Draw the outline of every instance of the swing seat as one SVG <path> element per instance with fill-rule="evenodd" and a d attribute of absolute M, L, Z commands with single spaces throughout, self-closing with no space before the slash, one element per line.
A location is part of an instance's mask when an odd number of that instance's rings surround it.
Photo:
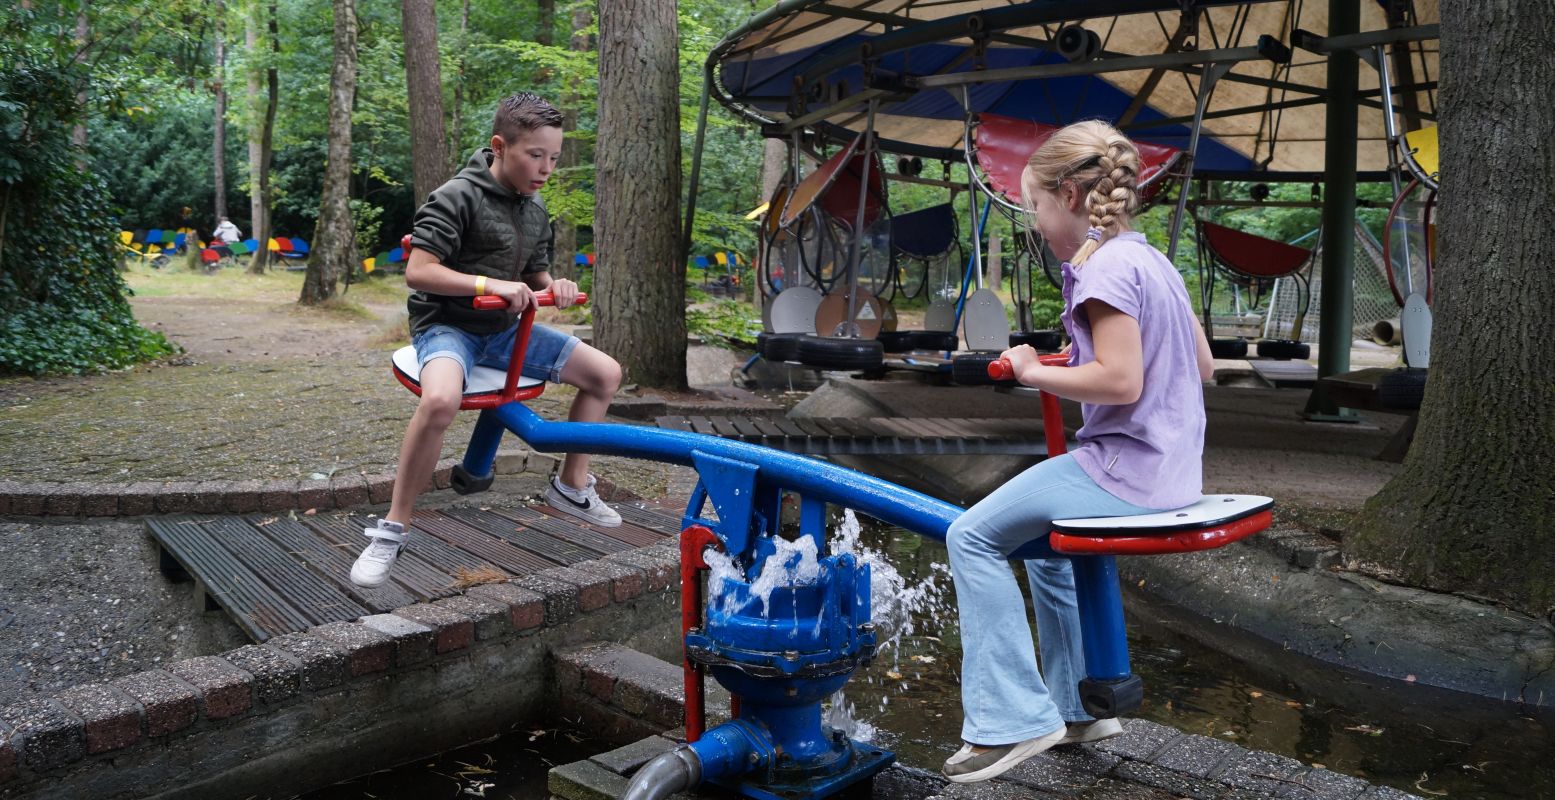
<path fill-rule="evenodd" d="M 1000 192 L 1012 203 L 1020 203 L 1020 177 L 1032 153 L 1061 127 L 1037 122 L 981 112 L 977 119 L 975 133 L 976 159 L 987 177 L 989 186 Z M 1137 185 L 1142 205 L 1148 205 L 1166 183 L 1163 179 L 1182 157 L 1180 148 L 1135 141 L 1142 160 L 1142 169 Z"/>
<path fill-rule="evenodd" d="M 1272 522 L 1272 498 L 1248 495 L 1206 495 L 1197 502 L 1182 508 L 1141 515 L 1053 520 L 1049 541 L 1053 551 L 1070 555 L 1153 555 L 1190 552 L 1217 548 L 1244 538 L 1269 527 Z"/>
<path fill-rule="evenodd" d="M 516 385 L 517 392 L 505 401 L 502 395 L 508 373 L 491 367 L 477 366 L 472 369 L 464 389 L 460 409 L 479 409 L 492 408 L 510 401 L 532 399 L 544 391 L 544 381 L 520 375 Z M 414 346 L 405 346 L 395 351 L 392 358 L 394 376 L 408 389 L 420 397 L 421 391 L 419 376 L 421 369 Z"/>
<path fill-rule="evenodd" d="M 1260 280 L 1271 280 L 1293 275 L 1303 270 L 1313 256 L 1310 250 L 1205 221 L 1200 221 L 1199 226 L 1204 243 L 1215 260 L 1226 269 L 1242 277 Z"/>
<path fill-rule="evenodd" d="M 808 175 L 789 193 L 779 216 L 779 228 L 789 228 L 814 204 L 819 203 L 822 210 L 830 216 L 851 226 L 856 222 L 861 178 L 865 163 L 863 153 L 854 145 L 841 150 Z M 884 184 L 884 172 L 878 156 L 873 155 L 869 167 L 869 189 L 865 203 L 865 226 L 869 225 L 879 218 L 883 210 Z"/>
<path fill-rule="evenodd" d="M 955 211 L 949 202 L 905 214 L 894 216 L 891 223 L 891 241 L 895 250 L 904 255 L 919 258 L 933 258 L 947 252 L 956 245 L 957 223 Z"/>

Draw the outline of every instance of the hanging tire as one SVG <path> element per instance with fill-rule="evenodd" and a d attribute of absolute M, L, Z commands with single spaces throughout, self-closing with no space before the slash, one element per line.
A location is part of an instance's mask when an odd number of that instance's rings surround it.
<path fill-rule="evenodd" d="M 879 341 L 871 339 L 840 338 L 816 336 L 805 336 L 797 344 L 797 361 L 807 366 L 829 370 L 872 370 L 881 368 L 883 361 L 883 348 Z"/>
<path fill-rule="evenodd" d="M 1017 385 L 1017 381 L 995 381 L 988 374 L 988 366 L 1000 358 L 1000 353 L 990 352 L 976 352 L 957 355 L 952 360 L 952 381 L 957 384 L 973 386 L 994 385 Z"/>
<path fill-rule="evenodd" d="M 1063 347 L 1063 336 L 1060 331 L 1050 330 L 1043 331 L 1016 331 L 1011 333 L 1009 339 L 1010 346 L 1014 347 L 1024 344 L 1029 345 L 1038 351 L 1047 352 L 1057 352 Z"/>
<path fill-rule="evenodd" d="M 1428 373 L 1428 369 L 1403 367 L 1383 375 L 1378 384 L 1378 403 L 1382 408 L 1397 409 L 1419 409 L 1422 400 Z"/>
<path fill-rule="evenodd" d="M 910 351 L 914 346 L 914 340 L 917 332 L 911 331 L 881 331 L 876 338 L 881 344 L 884 352 L 891 353 L 898 353 Z"/>
<path fill-rule="evenodd" d="M 775 362 L 792 361 L 797 360 L 797 350 L 799 342 L 806 335 L 793 333 L 781 334 L 764 332 L 758 335 L 758 350 L 766 360 Z"/>
<path fill-rule="evenodd" d="M 1241 359 L 1247 357 L 1247 340 L 1235 338 L 1216 338 L 1209 341 L 1212 357 L 1218 359 Z"/>
<path fill-rule="evenodd" d="M 953 351 L 959 347 L 959 339 L 956 333 L 952 331 L 915 331 L 913 338 L 913 349 L 920 350 L 930 350 Z"/>
<path fill-rule="evenodd" d="M 1256 348 L 1257 355 L 1261 357 L 1285 360 L 1294 359 L 1305 360 L 1310 357 L 1310 346 L 1303 342 L 1288 340 L 1265 340 L 1258 341 Z"/>

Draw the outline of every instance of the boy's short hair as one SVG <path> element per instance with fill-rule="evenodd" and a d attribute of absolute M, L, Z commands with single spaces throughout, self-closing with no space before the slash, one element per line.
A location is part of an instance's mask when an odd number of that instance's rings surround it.
<path fill-rule="evenodd" d="M 502 136 L 505 141 L 512 141 L 522 132 L 532 131 L 544 127 L 563 127 L 563 114 L 546 100 L 531 92 L 520 92 L 506 97 L 498 103 L 493 125 L 493 134 Z"/>

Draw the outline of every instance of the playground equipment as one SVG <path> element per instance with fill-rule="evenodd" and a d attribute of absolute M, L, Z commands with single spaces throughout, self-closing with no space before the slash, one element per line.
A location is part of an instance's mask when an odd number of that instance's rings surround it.
<path fill-rule="evenodd" d="M 827 504 L 843 506 L 940 541 L 963 509 L 879 479 L 803 456 L 701 434 L 616 424 L 545 422 L 520 402 L 543 393 L 544 383 L 521 378 L 522 360 L 536 306 L 522 313 L 509 370 L 473 370 L 461 407 L 482 412 L 450 485 L 461 494 L 490 488 L 498 443 L 507 430 L 538 450 L 620 455 L 692 466 L 700 476 L 683 516 L 681 577 L 687 743 L 641 768 L 623 798 L 659 800 L 684 789 L 711 783 L 760 800 L 828 797 L 869 778 L 894 761 L 892 752 L 852 739 L 822 723 L 821 702 L 873 657 L 878 643 L 870 606 L 870 568 L 833 549 L 826 536 Z M 1143 684 L 1130 670 L 1114 556 L 1183 552 L 1221 546 L 1268 527 L 1272 501 L 1263 497 L 1211 496 L 1188 508 L 1140 517 L 1059 521 L 1050 536 L 1035 538 L 1010 558 L 1069 558 L 1074 562 L 1088 676 L 1079 688 L 1087 711 L 1098 717 L 1118 716 L 1139 707 Z M 703 693 L 708 674 L 734 694 L 734 719 L 707 729 Z M 1049 454 L 1060 454 L 1066 445 L 1055 396 L 1041 396 Z M 394 354 L 394 375 L 411 391 L 420 392 L 413 347 Z M 800 512 L 797 529 L 782 524 L 783 499 L 797 494 Z M 710 552 L 722 567 L 708 577 L 711 598 L 701 595 L 701 571 L 711 568 Z M 499 297 L 483 296 L 472 299 L 477 308 L 500 310 L 507 304 Z M 539 292 L 535 305 L 552 304 L 549 292 Z"/>

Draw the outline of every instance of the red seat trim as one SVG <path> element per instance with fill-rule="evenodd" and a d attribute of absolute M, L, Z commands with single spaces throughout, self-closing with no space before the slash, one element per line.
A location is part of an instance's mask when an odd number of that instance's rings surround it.
<path fill-rule="evenodd" d="M 975 131 L 976 158 L 988 178 L 988 184 L 1014 204 L 1020 201 L 1020 178 L 1031 154 L 1060 127 L 1031 121 L 987 113 L 980 113 Z M 1135 142 L 1142 160 L 1142 174 L 1137 177 L 1141 202 L 1148 203 L 1165 183 L 1161 179 L 1181 156 L 1181 150 L 1172 146 Z"/>
<path fill-rule="evenodd" d="M 1216 548 L 1240 540 L 1269 527 L 1272 523 L 1272 511 L 1264 510 L 1257 513 L 1221 525 L 1189 530 L 1180 530 L 1158 535 L 1129 535 L 1083 536 L 1053 531 L 1048 542 L 1055 552 L 1071 555 L 1154 555 L 1191 552 Z"/>
<path fill-rule="evenodd" d="M 1215 259 L 1231 271 L 1251 278 L 1272 279 L 1295 274 L 1305 267 L 1312 255 L 1310 250 L 1202 220 L 1198 225 L 1206 246 Z"/>

